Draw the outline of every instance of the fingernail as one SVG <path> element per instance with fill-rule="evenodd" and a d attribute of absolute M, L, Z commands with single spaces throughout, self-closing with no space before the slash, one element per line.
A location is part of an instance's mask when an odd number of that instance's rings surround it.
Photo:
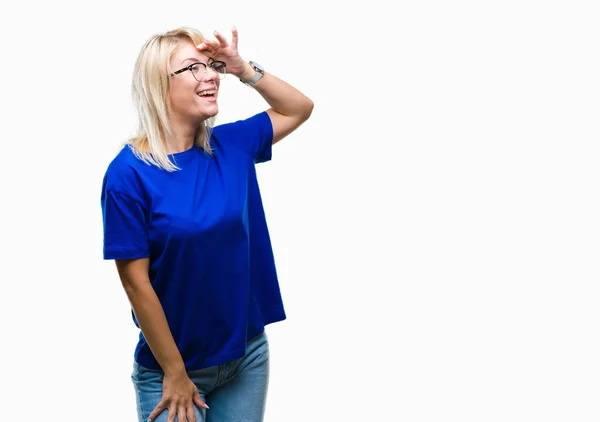
<path fill-rule="evenodd" d="M 211 408 L 205 403 L 206 408 L 209 409 Z"/>

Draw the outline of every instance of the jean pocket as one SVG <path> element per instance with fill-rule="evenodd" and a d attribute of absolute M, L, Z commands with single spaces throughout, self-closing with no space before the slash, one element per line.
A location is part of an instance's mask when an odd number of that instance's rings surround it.
<path fill-rule="evenodd" d="M 147 392 L 157 392 L 162 393 L 162 386 L 164 374 L 161 370 L 156 370 L 143 367 L 136 362 L 134 362 L 131 378 L 137 390 Z"/>

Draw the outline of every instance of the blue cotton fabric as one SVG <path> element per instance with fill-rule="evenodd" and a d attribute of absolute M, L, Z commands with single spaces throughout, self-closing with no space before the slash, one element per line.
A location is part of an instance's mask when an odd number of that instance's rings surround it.
<path fill-rule="evenodd" d="M 188 370 L 195 370 L 227 362 L 244 356 L 247 341 L 262 333 L 265 325 L 285 319 L 271 242 L 257 179 L 255 164 L 270 160 L 273 134 L 272 124 L 267 113 L 263 112 L 248 119 L 213 127 L 211 138 L 214 154 L 210 156 L 197 147 L 169 156 L 181 170 L 169 172 L 143 162 L 135 156 L 129 146 L 125 146 L 109 165 L 104 177 L 101 196 L 104 228 L 104 258 L 110 260 L 150 258 L 149 278 L 166 314 L 172 334 Z M 141 331 L 134 355 L 135 361 L 147 368 L 160 369 Z M 139 326 L 132 311 L 134 323 Z"/>

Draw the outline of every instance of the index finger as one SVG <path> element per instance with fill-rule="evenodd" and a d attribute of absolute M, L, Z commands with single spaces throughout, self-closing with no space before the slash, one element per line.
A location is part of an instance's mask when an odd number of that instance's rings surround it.
<path fill-rule="evenodd" d="M 223 35 L 216 31 L 214 31 L 215 38 L 217 38 L 217 39 L 222 46 L 228 46 L 228 42 L 227 41 Z"/>
<path fill-rule="evenodd" d="M 150 414 L 148 419 L 150 422 L 152 421 L 161 413 L 166 409 L 165 403 L 162 401 L 161 401 Z"/>

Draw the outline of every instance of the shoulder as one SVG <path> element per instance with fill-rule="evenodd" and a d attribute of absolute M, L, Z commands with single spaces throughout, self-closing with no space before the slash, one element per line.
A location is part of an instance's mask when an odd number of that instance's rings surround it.
<path fill-rule="evenodd" d="M 267 112 L 263 111 L 246 119 L 243 119 L 232 122 L 219 125 L 212 128 L 212 135 L 219 138 L 235 137 L 250 131 L 259 131 L 267 127 L 271 127 L 271 123 L 270 118 Z"/>
<path fill-rule="evenodd" d="M 273 128 L 268 112 L 264 111 L 246 119 L 221 125 L 214 127 L 211 139 L 217 147 L 221 144 L 229 144 L 234 145 L 252 159 L 256 163 L 270 160 L 271 154 L 270 148 L 272 144 L 273 134 Z"/>
<path fill-rule="evenodd" d="M 134 154 L 130 145 L 126 144 L 112 160 L 108 165 L 103 180 L 103 191 L 111 191 L 129 195 L 140 200 L 144 197 L 142 186 L 142 175 L 141 170 L 149 165 L 145 163 Z"/>

